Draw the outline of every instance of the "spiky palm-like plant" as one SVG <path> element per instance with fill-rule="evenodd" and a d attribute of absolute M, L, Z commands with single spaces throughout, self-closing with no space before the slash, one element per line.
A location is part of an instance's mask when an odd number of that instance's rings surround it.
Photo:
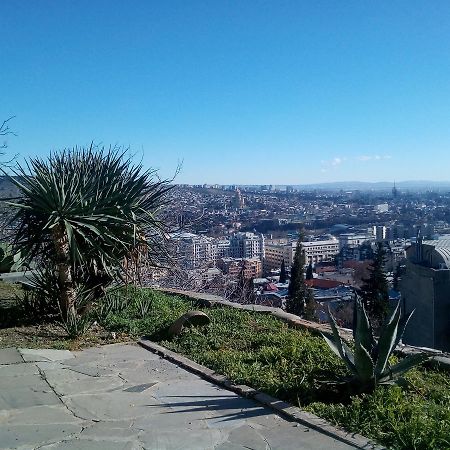
<path fill-rule="evenodd" d="M 377 385 L 398 383 L 403 381 L 402 375 L 413 367 L 423 362 L 429 357 L 425 354 L 421 353 L 408 356 L 393 366 L 389 364 L 389 359 L 402 337 L 407 324 L 413 312 L 402 318 L 399 303 L 391 314 L 386 320 L 381 330 L 379 340 L 375 339 L 370 322 L 361 299 L 356 296 L 355 303 L 355 318 L 353 326 L 353 333 L 355 348 L 353 353 L 341 338 L 333 315 L 328 311 L 329 319 L 333 334 L 333 339 L 323 336 L 332 351 L 342 359 L 353 376 L 346 380 L 360 392 L 371 392 Z"/>
<path fill-rule="evenodd" d="M 34 258 L 42 260 L 56 275 L 59 288 L 59 303 L 64 316 L 73 308 L 76 297 L 76 286 L 81 285 L 91 288 L 104 286 L 124 270 L 123 260 L 137 248 L 145 248 L 150 258 L 156 254 L 164 244 L 165 228 L 163 222 L 157 218 L 156 213 L 166 202 L 166 194 L 171 187 L 168 181 L 161 181 L 153 170 L 142 171 L 142 165 L 134 165 L 120 148 L 104 149 L 92 145 L 87 148 L 75 148 L 51 154 L 47 159 L 35 158 L 30 160 L 26 167 L 18 166 L 10 179 L 20 189 L 21 197 L 17 202 L 9 204 L 18 209 L 12 221 L 17 225 L 15 244 L 29 261 Z"/>
<path fill-rule="evenodd" d="M 7 243 L 0 243 L 0 273 L 10 272 L 18 270 L 21 266 L 22 262 L 20 251 L 14 254 L 12 250 L 11 245 Z"/>

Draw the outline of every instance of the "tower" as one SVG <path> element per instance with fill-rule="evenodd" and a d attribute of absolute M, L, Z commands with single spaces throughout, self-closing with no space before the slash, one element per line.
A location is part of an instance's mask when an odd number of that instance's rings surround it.
<path fill-rule="evenodd" d="M 395 180 L 394 183 L 392 190 L 392 195 L 395 200 L 398 196 L 398 189 L 397 191 Z"/>

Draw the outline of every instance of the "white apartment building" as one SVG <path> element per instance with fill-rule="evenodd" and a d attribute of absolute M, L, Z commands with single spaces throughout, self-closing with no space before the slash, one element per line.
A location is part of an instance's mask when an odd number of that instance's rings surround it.
<path fill-rule="evenodd" d="M 382 203 L 384 204 L 380 204 L 376 205 L 375 210 L 375 212 L 380 213 L 385 213 L 389 211 L 389 207 L 388 203 Z"/>
<path fill-rule="evenodd" d="M 333 261 L 334 257 L 339 253 L 339 242 L 336 238 L 332 238 L 332 239 L 316 241 L 303 242 L 302 246 L 305 253 L 305 261 L 307 265 L 311 263 L 314 267 L 318 263 L 324 262 Z M 295 248 L 296 244 L 294 243 L 292 244 L 294 253 L 295 255 Z"/>
<path fill-rule="evenodd" d="M 230 243 L 229 256 L 233 258 L 259 258 L 261 261 L 264 257 L 265 253 L 265 240 L 263 235 L 261 234 L 258 235 L 250 232 L 238 232 L 230 237 Z"/>
<path fill-rule="evenodd" d="M 217 241 L 217 259 L 229 257 L 230 255 L 230 240 L 226 239 L 222 239 Z"/>
<path fill-rule="evenodd" d="M 191 233 L 176 233 L 171 236 L 172 246 L 174 251 L 182 266 L 187 269 L 195 269 L 209 265 L 216 265 L 218 248 L 214 238 L 198 235 Z"/>
<path fill-rule="evenodd" d="M 372 233 L 373 235 L 376 239 L 378 241 L 386 240 L 387 236 L 387 230 L 386 226 L 378 225 L 376 225 L 372 227 Z"/>
<path fill-rule="evenodd" d="M 345 247 L 356 247 L 364 243 L 364 242 L 373 240 L 372 238 L 367 235 L 363 234 L 348 233 L 344 233 L 339 236 L 339 250 L 340 250 Z"/>
<path fill-rule="evenodd" d="M 335 238 L 324 240 L 302 242 L 302 247 L 305 253 L 305 265 L 311 263 L 313 266 L 321 262 L 332 261 L 339 251 L 339 241 Z M 280 269 L 283 258 L 287 268 L 291 268 L 295 254 L 297 242 L 292 242 L 287 244 L 269 244 L 265 247 L 264 270 L 267 271 Z"/>

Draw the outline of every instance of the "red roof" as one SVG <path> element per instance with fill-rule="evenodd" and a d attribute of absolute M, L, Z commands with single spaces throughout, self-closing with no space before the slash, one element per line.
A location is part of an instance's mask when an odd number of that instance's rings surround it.
<path fill-rule="evenodd" d="M 316 273 L 334 272 L 338 271 L 336 270 L 338 269 L 334 266 L 327 266 L 323 267 L 316 267 Z"/>
<path fill-rule="evenodd" d="M 278 291 L 278 289 L 274 283 L 270 283 L 266 285 L 264 289 L 266 291 Z"/>
<path fill-rule="evenodd" d="M 308 286 L 315 288 L 322 289 L 328 289 L 335 288 L 344 284 L 344 283 L 335 280 L 331 280 L 318 278 L 313 278 L 315 279 L 305 280 L 305 284 Z"/>

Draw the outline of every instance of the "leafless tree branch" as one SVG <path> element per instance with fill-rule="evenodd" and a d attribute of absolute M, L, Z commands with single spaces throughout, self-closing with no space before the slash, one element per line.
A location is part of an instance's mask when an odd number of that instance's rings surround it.
<path fill-rule="evenodd" d="M 10 128 L 9 123 L 15 116 L 12 116 L 2 122 L 0 126 L 0 136 L 6 136 L 10 135 L 17 136 L 15 132 Z M 7 147 L 7 143 L 5 140 L 0 146 L 0 150 L 6 149 Z"/>

